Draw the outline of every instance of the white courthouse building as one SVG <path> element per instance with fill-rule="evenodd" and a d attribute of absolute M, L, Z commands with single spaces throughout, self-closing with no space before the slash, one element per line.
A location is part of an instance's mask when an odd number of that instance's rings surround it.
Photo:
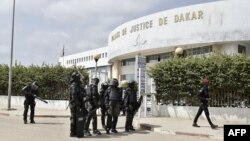
<path fill-rule="evenodd" d="M 160 12 L 145 16 L 125 23 L 119 26 L 112 31 L 107 38 L 108 42 L 108 46 L 92 50 L 66 56 L 59 58 L 60 64 L 66 67 L 77 66 L 81 65 L 90 70 L 91 74 L 94 74 L 95 62 L 92 56 L 98 53 L 101 53 L 101 57 L 98 62 L 98 75 L 101 79 L 101 81 L 107 80 L 109 78 L 117 78 L 121 81 L 128 80 L 136 78 L 136 55 L 144 56 L 146 59 L 146 68 L 162 60 L 170 58 L 177 47 L 181 47 L 185 50 L 187 55 L 199 55 L 213 53 L 220 53 L 235 54 L 242 53 L 250 56 L 250 0 L 224 0 L 214 2 L 206 3 L 177 8 Z M 146 84 L 150 85 L 151 81 L 146 75 Z"/>

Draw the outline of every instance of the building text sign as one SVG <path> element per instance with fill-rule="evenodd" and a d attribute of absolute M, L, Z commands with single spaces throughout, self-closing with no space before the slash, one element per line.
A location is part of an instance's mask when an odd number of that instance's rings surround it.
<path fill-rule="evenodd" d="M 129 27 L 126 27 L 122 29 L 121 30 L 116 32 L 111 36 L 111 40 L 112 42 L 119 38 L 123 36 L 125 36 L 129 34 L 135 33 L 139 31 L 150 29 L 157 26 L 167 26 L 169 23 L 169 18 L 173 18 L 174 23 L 179 23 L 189 21 L 202 20 L 204 17 L 204 12 L 200 10 L 196 10 L 198 11 L 187 12 L 176 14 L 170 17 L 171 16 L 164 16 L 157 19 L 159 20 L 149 20 L 134 24 Z"/>

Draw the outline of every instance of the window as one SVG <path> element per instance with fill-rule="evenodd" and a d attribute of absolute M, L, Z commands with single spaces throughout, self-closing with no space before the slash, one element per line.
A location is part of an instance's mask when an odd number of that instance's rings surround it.
<path fill-rule="evenodd" d="M 172 53 L 171 52 L 167 52 L 169 53 L 160 54 L 160 61 L 166 59 L 168 59 L 172 57 Z"/>
<path fill-rule="evenodd" d="M 131 59 L 122 60 L 122 66 L 127 66 L 136 64 L 135 63 L 135 58 L 129 58 Z"/>
<path fill-rule="evenodd" d="M 158 55 L 150 55 L 152 56 L 148 56 L 148 58 L 147 62 L 149 63 L 158 62 L 160 60 L 160 56 Z"/>
<path fill-rule="evenodd" d="M 107 58 L 107 51 L 105 54 L 105 58 Z"/>
<path fill-rule="evenodd" d="M 246 54 L 246 47 L 242 45 L 238 45 L 238 53 L 242 54 Z"/>
<path fill-rule="evenodd" d="M 206 47 L 201 47 L 184 50 L 186 51 L 186 55 L 188 56 L 195 55 L 199 55 L 209 53 L 213 52 L 212 51 L 212 46 L 204 46 Z"/>
<path fill-rule="evenodd" d="M 91 60 L 93 60 L 93 54 L 91 57 Z"/>
<path fill-rule="evenodd" d="M 121 75 L 121 81 L 128 80 L 126 81 L 133 80 L 135 79 L 135 74 L 123 74 L 125 75 Z"/>

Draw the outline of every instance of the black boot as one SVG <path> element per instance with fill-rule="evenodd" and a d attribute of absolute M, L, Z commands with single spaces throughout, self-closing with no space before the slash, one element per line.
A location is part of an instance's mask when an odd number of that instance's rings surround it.
<path fill-rule="evenodd" d="M 200 127 L 197 123 L 193 123 L 193 127 Z"/>
<path fill-rule="evenodd" d="M 112 129 L 111 132 L 115 133 L 119 133 L 118 132 L 116 129 Z"/>
<path fill-rule="evenodd" d="M 70 135 L 70 137 L 76 137 L 76 134 L 73 132 L 71 132 Z"/>
<path fill-rule="evenodd" d="M 31 124 L 35 124 L 35 121 L 33 120 L 30 121 Z"/>
<path fill-rule="evenodd" d="M 110 129 L 106 128 L 106 134 L 110 134 Z"/>
<path fill-rule="evenodd" d="M 92 136 L 92 135 L 89 130 L 85 130 L 84 133 L 86 136 Z"/>
<path fill-rule="evenodd" d="M 97 129 L 96 128 L 93 132 L 93 134 L 101 135 L 101 132 Z"/>
<path fill-rule="evenodd" d="M 132 125 L 131 127 L 130 125 L 129 130 L 134 131 L 135 131 L 134 127 Z"/>
<path fill-rule="evenodd" d="M 216 125 L 212 124 L 211 127 L 213 129 L 219 128 L 218 127 L 218 125 Z"/>

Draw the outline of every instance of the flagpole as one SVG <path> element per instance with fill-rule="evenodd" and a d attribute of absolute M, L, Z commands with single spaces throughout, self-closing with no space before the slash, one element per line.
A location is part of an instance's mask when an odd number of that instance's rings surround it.
<path fill-rule="evenodd" d="M 63 60 L 63 67 L 65 67 L 64 64 L 64 44 L 63 46 L 63 50 L 62 54 Z"/>
<path fill-rule="evenodd" d="M 10 60 L 9 73 L 9 77 L 8 92 L 8 110 L 11 110 L 11 96 L 12 90 L 11 92 L 12 86 L 12 67 L 13 57 L 13 53 L 14 37 L 14 28 L 15 12 L 15 0 L 13 0 L 13 10 L 12 25 L 12 31 L 11 46 L 11 55 Z"/>

